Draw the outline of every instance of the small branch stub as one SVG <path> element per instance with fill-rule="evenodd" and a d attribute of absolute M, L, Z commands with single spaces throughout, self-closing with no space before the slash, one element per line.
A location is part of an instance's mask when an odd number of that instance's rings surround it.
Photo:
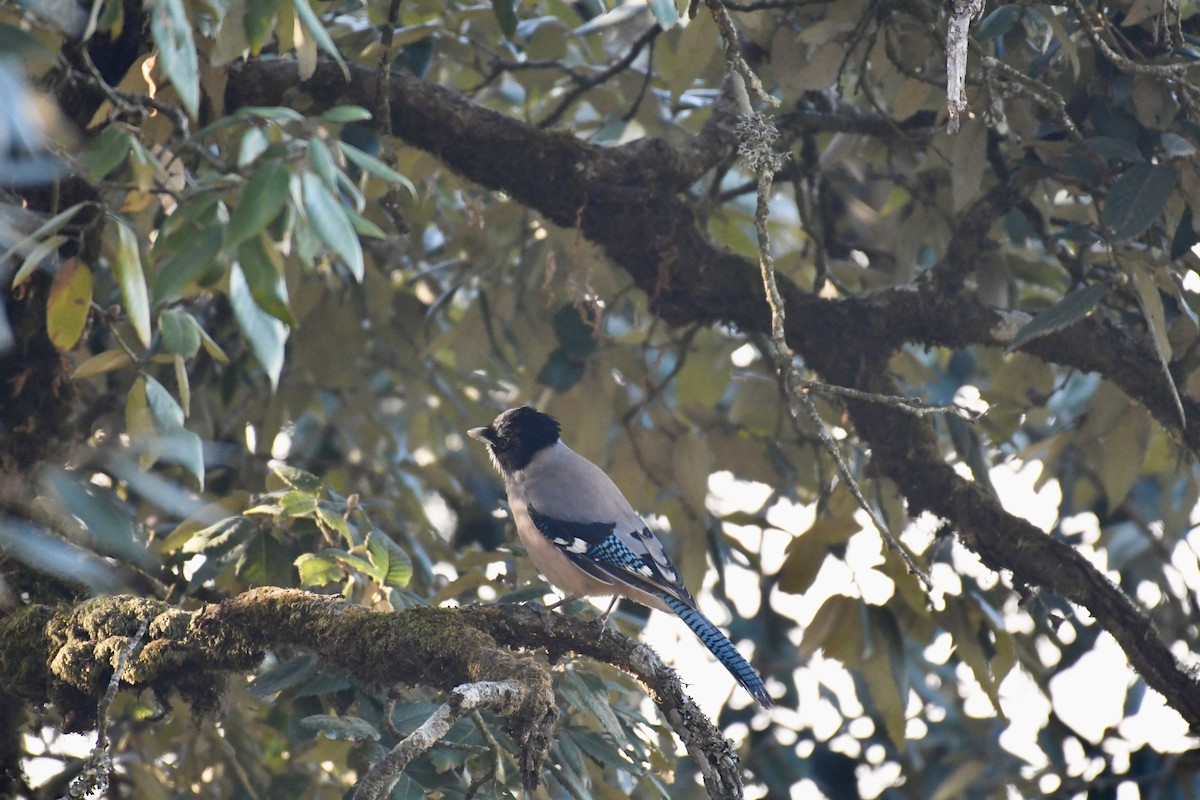
<path fill-rule="evenodd" d="M 947 107 L 949 116 L 947 129 L 950 134 L 958 133 L 960 125 L 960 116 L 968 107 L 965 90 L 965 83 L 968 46 L 968 33 L 971 22 L 981 16 L 984 8 L 983 0 L 953 0 L 953 12 L 948 25 L 946 45 L 947 71 Z"/>

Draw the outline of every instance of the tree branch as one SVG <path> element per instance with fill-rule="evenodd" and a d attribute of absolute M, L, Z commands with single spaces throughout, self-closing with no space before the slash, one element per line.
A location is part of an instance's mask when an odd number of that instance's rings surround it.
<path fill-rule="evenodd" d="M 156 600 L 120 595 L 85 601 L 70 609 L 32 604 L 0 620 L 0 673 L 5 674 L 4 697 L 36 703 L 54 702 L 62 712 L 68 730 L 86 729 L 96 722 L 97 702 L 110 687 L 114 665 L 141 629 L 146 631 L 145 645 L 128 659 L 121 682 L 134 689 L 149 689 L 164 697 L 176 690 L 200 715 L 218 709 L 228 673 L 252 673 L 269 649 L 287 646 L 303 648 L 367 684 L 429 686 L 451 693 L 448 716 L 486 707 L 505 717 L 514 740 L 525 786 L 536 787 L 558 715 L 550 673 L 530 656 L 511 653 L 507 648 L 544 648 L 552 661 L 570 652 L 617 666 L 642 681 L 693 757 L 713 798 L 741 798 L 742 786 L 737 757 L 730 744 L 687 696 L 675 673 L 646 645 L 594 624 L 539 607 L 505 606 L 450 608 L 416 607 L 393 613 L 375 612 L 333 596 L 266 586 L 190 612 Z M 415 739 L 403 747 L 388 764 L 418 755 Z M 489 681 L 499 694 L 480 686 Z"/>
<path fill-rule="evenodd" d="M 406 76 L 395 75 L 391 98 L 394 131 L 411 145 L 429 151 L 465 178 L 504 192 L 563 227 L 579 226 L 648 296 L 651 310 L 670 325 L 728 323 L 748 332 L 768 333 L 771 314 L 762 294 L 757 265 L 715 247 L 696 226 L 693 208 L 678 194 L 689 171 L 678 152 L 661 140 L 649 139 L 614 148 L 597 148 L 563 132 L 544 132 L 471 103 L 453 91 Z M 850 416 L 881 471 L 900 486 L 915 510 L 928 509 L 945 517 L 969 545 L 995 568 L 1012 570 L 1018 582 L 1048 588 L 1084 606 L 1121 643 L 1131 663 L 1192 725 L 1200 727 L 1200 688 L 1129 599 L 1075 551 L 1005 511 L 944 463 L 930 423 L 875 404 L 849 401 Z M 1014 333 L 1011 317 L 965 296 L 941 297 L 929 287 L 899 289 L 832 300 L 817 298 L 781 278 L 778 286 L 787 311 L 787 342 L 828 382 L 878 394 L 901 394 L 886 376 L 887 358 L 906 342 L 962 348 L 971 345 L 1003 346 Z M 1184 398 L 1188 424 L 1182 430 L 1148 338 L 1134 338 L 1104 319 L 1091 319 L 1029 343 L 1024 350 L 1047 361 L 1102 374 L 1151 411 L 1166 429 L 1176 431 L 1190 448 L 1200 452 L 1200 413 L 1192 413 L 1196 401 Z M 313 95 L 316 113 L 340 101 L 373 106 L 371 72 L 354 69 L 347 85 L 335 65 L 320 65 L 311 81 L 299 85 L 295 65 L 283 60 L 240 64 L 229 82 L 228 106 L 278 103 L 298 85 Z M 1003 196 L 988 199 L 1008 207 L 1013 199 Z"/>

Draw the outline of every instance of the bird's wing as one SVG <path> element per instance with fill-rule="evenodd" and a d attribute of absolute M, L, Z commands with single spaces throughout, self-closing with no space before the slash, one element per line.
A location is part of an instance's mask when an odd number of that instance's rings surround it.
<path fill-rule="evenodd" d="M 658 539 L 637 515 L 617 522 L 579 522 L 559 519 L 543 513 L 530 504 L 528 512 L 537 529 L 579 567 L 600 580 L 627 584 L 656 598 L 666 594 L 694 608 L 695 602 L 682 582 L 678 571 Z"/>

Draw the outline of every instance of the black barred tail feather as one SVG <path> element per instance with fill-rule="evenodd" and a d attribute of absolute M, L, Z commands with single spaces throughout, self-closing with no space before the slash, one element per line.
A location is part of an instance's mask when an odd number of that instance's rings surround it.
<path fill-rule="evenodd" d="M 767 691 L 763 680 L 756 670 L 744 658 L 729 639 L 710 621 L 702 613 L 674 597 L 664 594 L 662 599 L 688 626 L 698 637 L 701 641 L 763 708 L 772 708 L 774 703 Z"/>

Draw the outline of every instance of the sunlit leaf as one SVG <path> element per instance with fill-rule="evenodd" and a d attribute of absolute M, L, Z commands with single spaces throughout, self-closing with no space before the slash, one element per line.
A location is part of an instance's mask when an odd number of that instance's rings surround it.
<path fill-rule="evenodd" d="M 328 110 L 320 115 L 321 120 L 328 123 L 344 123 L 364 121 L 372 119 L 372 113 L 363 107 L 355 105 L 341 105 Z M 397 42 L 393 41 L 394 47 Z"/>
<path fill-rule="evenodd" d="M 1163 374 L 1170 389 L 1181 423 L 1186 424 L 1184 409 L 1170 369 L 1172 354 L 1172 347 L 1169 339 L 1165 308 L 1154 277 L 1150 269 L 1139 262 L 1130 262 L 1129 267 L 1140 306 L 1145 317 Z"/>
<path fill-rule="evenodd" d="M 302 179 L 303 195 L 308 221 L 323 243 L 329 247 L 347 267 L 356 280 L 362 281 L 364 274 L 363 256 L 360 243 L 341 203 L 335 199 L 318 176 L 307 172 Z"/>
<path fill-rule="evenodd" d="M 173 85 L 185 110 L 194 118 L 198 115 L 200 90 L 199 83 L 199 67 L 195 43 L 192 34 L 192 24 L 188 17 L 183 0 L 156 0 L 151 13 L 150 31 L 158 48 L 160 69 Z"/>
<path fill-rule="evenodd" d="M 382 162 L 357 147 L 346 142 L 338 142 L 338 147 L 348 160 L 364 171 L 389 183 L 398 184 L 403 187 L 415 198 L 418 194 L 415 185 L 405 176 L 389 167 Z"/>
<path fill-rule="evenodd" d="M 299 574 L 300 584 L 304 586 L 324 586 L 330 583 L 341 580 L 343 576 L 342 568 L 337 560 L 328 556 L 309 554 L 305 553 L 298 557 L 294 562 Z"/>
<path fill-rule="evenodd" d="M 117 228 L 118 240 L 113 265 L 127 312 L 133 327 L 144 347 L 149 347 L 151 339 L 151 329 L 149 295 L 143 270 L 139 244 L 137 235 L 131 227 L 122 220 L 117 220 Z"/>
<path fill-rule="evenodd" d="M 236 264 L 230 269 L 229 284 L 229 298 L 239 327 L 257 361 L 267 374 L 273 390 L 277 388 L 284 361 L 284 347 L 288 337 L 287 326 L 260 308 L 254 299 L 240 267 Z"/>
<path fill-rule="evenodd" d="M 115 348 L 97 354 L 85 360 L 74 370 L 71 376 L 73 380 L 81 380 L 103 374 L 129 365 L 133 362 L 128 353 L 123 349 Z"/>
<path fill-rule="evenodd" d="M 293 4 L 298 18 L 306 32 L 316 43 L 323 50 L 339 64 L 346 80 L 350 80 L 349 70 L 336 46 L 318 17 L 309 4 L 308 0 L 294 0 Z"/>
<path fill-rule="evenodd" d="M 47 332 L 52 343 L 61 351 L 71 350 L 79 340 L 87 323 L 92 297 L 93 283 L 91 271 L 75 257 L 65 261 L 56 274 L 51 285 L 47 306 L 46 318 Z"/>
<path fill-rule="evenodd" d="M 52 235 L 34 246 L 29 251 L 13 278 L 12 283 L 13 288 L 19 286 L 31 276 L 37 268 L 42 266 L 47 257 L 54 253 L 67 241 L 67 237 L 60 235 Z"/>
<path fill-rule="evenodd" d="M 367 538 L 367 546 L 371 561 L 379 572 L 383 584 L 400 588 L 406 587 L 412 576 L 412 564 L 407 554 L 385 533 L 377 529 L 371 532 Z"/>
<path fill-rule="evenodd" d="M 314 497 L 321 491 L 322 483 L 318 477 L 307 471 L 292 466 L 282 462 L 271 462 L 269 466 L 271 471 L 289 486 L 310 496 Z"/>

